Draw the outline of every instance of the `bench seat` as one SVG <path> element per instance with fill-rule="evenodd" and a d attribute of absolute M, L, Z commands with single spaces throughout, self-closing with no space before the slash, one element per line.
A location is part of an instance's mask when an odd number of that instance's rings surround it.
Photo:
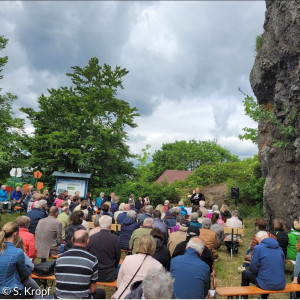
<path fill-rule="evenodd" d="M 30 277 L 34 279 L 49 280 L 55 280 L 55 275 L 45 276 L 39 276 L 33 273 L 32 273 Z"/>
<path fill-rule="evenodd" d="M 116 280 L 112 282 L 97 282 L 97 285 L 105 286 L 109 287 L 113 287 L 117 288 L 117 280 Z"/>
<path fill-rule="evenodd" d="M 287 283 L 285 288 L 284 290 L 276 291 L 264 290 L 258 287 L 253 285 L 251 286 L 229 287 L 222 287 L 216 288 L 216 294 L 223 297 L 242 296 L 248 295 L 267 294 L 283 293 L 300 292 L 300 284 Z"/>

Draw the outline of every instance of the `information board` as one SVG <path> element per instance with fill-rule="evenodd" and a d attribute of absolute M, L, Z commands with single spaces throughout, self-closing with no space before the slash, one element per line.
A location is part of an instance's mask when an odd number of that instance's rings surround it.
<path fill-rule="evenodd" d="M 69 195 L 75 195 L 75 191 L 79 191 L 79 196 L 82 198 L 84 198 L 87 190 L 87 180 L 81 179 L 73 179 L 61 178 L 57 178 L 56 185 L 56 190 L 57 196 L 59 193 L 63 193 L 66 189 L 67 190 Z"/>

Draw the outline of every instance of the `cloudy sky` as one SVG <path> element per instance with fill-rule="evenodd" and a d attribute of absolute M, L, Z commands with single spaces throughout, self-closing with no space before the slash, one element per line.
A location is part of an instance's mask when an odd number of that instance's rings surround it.
<path fill-rule="evenodd" d="M 255 57 L 254 49 L 256 36 L 263 32 L 265 5 L 264 1 L 107 1 L 33 1 L 1 1 L 0 18 L 0 34 L 9 39 L 9 43 L 2 55 L 8 55 L 9 61 L 3 72 L 4 78 L 0 83 L 4 91 L 18 95 L 19 99 L 15 104 L 15 112 L 22 106 L 37 107 L 37 100 L 41 93 L 46 93 L 48 88 L 55 88 L 71 84 L 65 75 L 73 65 L 85 66 L 90 58 L 96 56 L 102 62 L 114 66 L 118 65 L 129 70 L 129 74 L 124 78 L 124 90 L 120 91 L 119 97 L 137 107 L 141 115 L 136 120 L 138 127 L 129 131 L 129 143 L 133 153 L 139 153 L 146 144 L 150 144 L 152 152 L 160 148 L 163 143 L 192 139 L 201 140 L 217 139 L 218 143 L 243 158 L 257 153 L 257 147 L 249 141 L 240 141 L 238 137 L 244 127 L 253 127 L 257 125 L 244 115 L 242 100 L 243 96 L 238 90 L 239 86 L 244 92 L 252 95 L 249 76 Z M 32 132 L 32 126 L 28 123 L 27 130 Z"/>

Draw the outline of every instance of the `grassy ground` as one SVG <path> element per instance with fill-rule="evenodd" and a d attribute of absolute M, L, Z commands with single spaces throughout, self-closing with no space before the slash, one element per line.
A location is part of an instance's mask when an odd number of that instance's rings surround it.
<path fill-rule="evenodd" d="M 254 227 L 255 219 L 250 219 L 248 220 L 244 220 L 245 226 L 245 236 L 243 237 L 243 241 L 240 245 L 238 255 L 234 254 L 232 258 L 230 258 L 230 255 L 227 251 L 225 245 L 222 245 L 218 252 L 219 256 L 218 260 L 215 264 L 216 284 L 217 287 L 234 286 L 241 286 L 241 273 L 237 268 L 242 265 L 243 259 L 250 242 L 251 243 L 254 232 Z M 14 221 L 19 214 L 15 212 L 13 215 L 2 214 L 2 219 L 0 222 L 0 227 L 2 227 L 5 223 L 10 221 Z M 293 270 L 293 265 L 289 264 L 286 264 L 286 282 L 291 282 L 291 277 Z M 269 299 L 288 299 L 290 294 L 274 294 L 269 296 Z M 115 290 L 114 288 L 105 288 L 105 290 L 107 295 L 106 299 L 110 299 Z M 257 296 L 251 296 L 248 298 L 257 298 Z M 122 259 L 126 255 L 122 252 Z"/>

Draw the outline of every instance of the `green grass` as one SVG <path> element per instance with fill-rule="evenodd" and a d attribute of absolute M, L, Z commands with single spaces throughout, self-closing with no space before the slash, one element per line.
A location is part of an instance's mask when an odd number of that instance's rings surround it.
<path fill-rule="evenodd" d="M 243 241 L 240 245 L 238 255 L 234 254 L 232 258 L 230 258 L 230 253 L 228 253 L 225 245 L 222 245 L 218 251 L 219 255 L 218 260 L 215 264 L 216 284 L 217 287 L 234 286 L 241 286 L 241 273 L 237 268 L 242 265 L 243 259 L 251 241 L 252 241 L 254 230 L 255 219 L 244 219 L 245 228 Z M 15 212 L 13 215 L 2 214 L 2 219 L 0 223 L 1 228 L 6 222 L 14 221 L 19 214 Z M 293 264 L 286 264 L 286 282 L 291 282 L 291 276 L 293 273 Z M 274 294 L 269 296 L 269 299 L 289 299 L 289 294 Z M 105 287 L 106 294 L 106 298 L 109 300 L 115 291 L 115 288 Z M 256 298 L 259 296 L 251 296 L 248 298 Z M 126 254 L 122 253 L 122 258 L 124 258 Z M 54 286 L 52 290 L 54 293 Z"/>
<path fill-rule="evenodd" d="M 215 264 L 216 282 L 216 287 L 237 286 L 241 286 L 241 272 L 237 270 L 242 264 L 246 252 L 253 237 L 254 229 L 255 219 L 244 219 L 245 227 L 243 241 L 244 242 L 240 243 L 238 254 L 234 254 L 232 258 L 230 258 L 230 253 L 228 253 L 226 246 L 222 245 L 218 252 L 219 254 L 218 260 Z M 293 265 L 289 264 L 286 264 L 286 283 L 291 282 L 291 276 L 293 272 Z M 269 296 L 269 299 L 289 299 L 289 294 L 273 294 Z M 254 296 L 249 296 L 249 298 L 256 298 L 260 295 Z"/>

